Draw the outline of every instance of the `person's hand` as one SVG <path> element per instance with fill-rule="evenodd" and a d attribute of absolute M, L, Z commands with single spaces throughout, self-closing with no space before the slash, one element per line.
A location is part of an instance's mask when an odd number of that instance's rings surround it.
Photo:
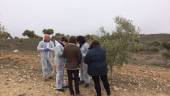
<path fill-rule="evenodd" d="M 44 51 L 46 52 L 51 50 L 49 48 L 45 48 Z"/>

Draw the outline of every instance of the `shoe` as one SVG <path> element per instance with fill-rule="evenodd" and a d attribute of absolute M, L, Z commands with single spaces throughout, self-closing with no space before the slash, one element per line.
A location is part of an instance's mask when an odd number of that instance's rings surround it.
<path fill-rule="evenodd" d="M 50 76 L 49 79 L 53 79 L 53 76 Z"/>
<path fill-rule="evenodd" d="M 62 89 L 55 89 L 60 92 L 64 92 L 66 90 Z"/>
<path fill-rule="evenodd" d="M 88 84 L 87 82 L 84 87 L 86 88 L 90 86 L 89 82 Z"/>
<path fill-rule="evenodd" d="M 70 94 L 70 96 L 74 96 L 76 95 Z"/>
<path fill-rule="evenodd" d="M 81 85 L 85 83 L 84 81 L 80 81 L 79 84 Z"/>
<path fill-rule="evenodd" d="M 67 85 L 63 86 L 63 88 L 70 88 L 68 87 L 70 86 Z"/>
<path fill-rule="evenodd" d="M 43 81 L 46 82 L 50 79 L 47 78 L 43 78 Z"/>
<path fill-rule="evenodd" d="M 76 94 L 78 95 L 74 95 L 77 96 L 84 96 L 81 94 Z"/>

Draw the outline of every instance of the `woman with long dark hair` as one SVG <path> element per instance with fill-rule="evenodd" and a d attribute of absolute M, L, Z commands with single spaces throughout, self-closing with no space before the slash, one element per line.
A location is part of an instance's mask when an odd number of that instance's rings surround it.
<path fill-rule="evenodd" d="M 109 81 L 108 83 L 107 70 L 108 72 L 106 61 L 106 51 L 102 48 L 101 47 L 99 42 L 95 40 L 91 43 L 91 44 L 88 52 L 86 56 L 84 62 L 85 60 L 85 62 L 88 66 L 88 73 L 92 78 L 94 82 L 95 86 L 95 91 L 96 89 L 97 96 L 101 96 L 102 95 L 101 92 L 100 79 L 103 83 L 103 84 L 108 96 L 110 96 L 111 95 Z"/>

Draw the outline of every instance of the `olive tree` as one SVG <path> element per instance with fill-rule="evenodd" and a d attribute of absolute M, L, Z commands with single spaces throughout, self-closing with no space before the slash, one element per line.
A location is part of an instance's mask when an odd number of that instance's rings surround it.
<path fill-rule="evenodd" d="M 34 31 L 30 30 L 25 30 L 22 34 L 23 36 L 27 36 L 29 38 L 40 38 L 40 36 L 36 35 Z"/>
<path fill-rule="evenodd" d="M 52 35 L 54 32 L 54 30 L 49 28 L 50 29 L 43 29 L 43 34 L 47 34 Z"/>
<path fill-rule="evenodd" d="M 10 33 L 6 32 L 5 26 L 4 26 L 0 24 L 0 38 L 1 40 L 12 39 L 12 35 L 11 37 Z"/>
<path fill-rule="evenodd" d="M 105 27 L 101 27 L 100 30 L 103 34 L 103 35 L 100 39 L 100 40 L 102 43 L 103 47 L 105 47 L 107 51 L 107 62 L 108 62 L 111 74 L 110 74 L 112 77 L 113 70 L 113 66 L 118 65 L 120 67 L 124 64 L 128 63 L 129 55 L 130 52 L 134 50 L 134 46 L 138 44 L 139 40 L 139 31 L 137 27 L 132 23 L 132 21 L 122 17 L 117 17 L 113 19 L 116 25 L 116 31 L 111 33 L 110 35 L 108 31 L 107 33 L 104 28 Z"/>

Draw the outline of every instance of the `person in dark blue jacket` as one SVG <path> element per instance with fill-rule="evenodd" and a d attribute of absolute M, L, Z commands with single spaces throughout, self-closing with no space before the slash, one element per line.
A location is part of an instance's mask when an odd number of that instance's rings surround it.
<path fill-rule="evenodd" d="M 88 66 L 88 73 L 92 78 L 94 82 L 95 86 L 95 91 L 96 89 L 97 96 L 101 96 L 101 91 L 100 80 L 102 80 L 103 84 L 108 96 L 110 96 L 111 95 L 109 82 L 108 81 L 107 72 L 108 72 L 106 60 L 106 53 L 105 49 L 101 48 L 100 43 L 96 40 L 94 40 L 91 44 L 89 48 L 89 50 L 86 56 L 84 61 Z"/>

